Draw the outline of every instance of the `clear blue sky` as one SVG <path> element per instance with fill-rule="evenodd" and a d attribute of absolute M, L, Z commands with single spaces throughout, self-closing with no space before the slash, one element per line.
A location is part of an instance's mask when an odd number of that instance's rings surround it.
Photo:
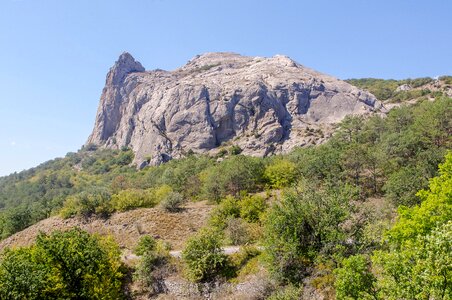
<path fill-rule="evenodd" d="M 452 74 L 452 1 L 387 0 L 373 1 L 358 0 L 332 1 L 197 0 L 0 0 L 0 152 L 0 175 L 21 170 L 78 149 L 84 143 L 92 128 L 99 99 L 108 69 L 123 51 L 128 51 L 147 68 L 175 69 L 197 54 L 213 51 L 232 51 L 247 55 L 271 56 L 275 54 L 286 54 L 305 65 L 340 78 L 360 77 L 401 78 Z"/>

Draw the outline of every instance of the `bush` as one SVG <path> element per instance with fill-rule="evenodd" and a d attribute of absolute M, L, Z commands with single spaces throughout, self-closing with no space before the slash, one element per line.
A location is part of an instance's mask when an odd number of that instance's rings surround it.
<path fill-rule="evenodd" d="M 229 153 L 232 155 L 238 155 L 243 151 L 239 146 L 235 145 L 234 145 L 230 147 Z"/>
<path fill-rule="evenodd" d="M 452 235 L 452 221 L 450 221 L 437 227 L 426 236 L 419 236 L 415 239 L 405 244 L 403 248 L 386 251 L 375 251 L 372 260 L 376 271 L 378 269 L 376 284 L 380 299 L 451 299 L 452 295 L 452 287 L 450 283 L 450 278 L 452 278 L 452 258 L 451 247 Z"/>
<path fill-rule="evenodd" d="M 48 236 L 42 233 L 37 237 L 36 244 L 28 248 L 21 248 L 5 251 L 0 260 L 0 299 L 119 299 L 123 297 L 121 289 L 122 284 L 121 280 L 123 276 L 119 257 L 120 253 L 119 247 L 110 240 L 102 240 L 79 229 L 73 229 L 65 232 L 57 231 Z"/>
<path fill-rule="evenodd" d="M 134 250 L 134 252 L 135 254 L 140 256 L 148 252 L 150 252 L 156 250 L 157 244 L 156 240 L 151 236 L 147 235 L 143 236 L 142 236 L 139 241 L 138 244 Z"/>
<path fill-rule="evenodd" d="M 191 280 L 197 282 L 205 282 L 214 280 L 218 277 L 224 275 L 229 266 L 227 258 L 223 252 L 221 246 L 221 236 L 219 232 L 207 229 L 203 229 L 196 235 L 188 240 L 187 244 L 182 253 L 182 259 L 185 264 L 187 277 Z"/>
<path fill-rule="evenodd" d="M 303 277 L 308 267 L 310 267 L 314 258 L 321 252 L 325 254 L 338 252 L 336 247 L 346 238 L 343 229 L 339 226 L 347 217 L 351 208 L 348 203 L 352 195 L 350 190 L 340 190 L 305 186 L 301 186 L 286 193 L 280 203 L 272 206 L 265 219 L 265 249 L 268 259 L 270 272 L 281 282 L 299 283 Z"/>
<path fill-rule="evenodd" d="M 284 187 L 289 186 L 295 180 L 296 176 L 296 171 L 295 164 L 289 160 L 283 159 L 276 159 L 270 164 L 265 168 L 264 175 L 264 179 L 269 183 L 272 188 L 280 189 Z"/>
<path fill-rule="evenodd" d="M 285 287 L 284 288 L 284 289 L 277 291 L 270 295 L 271 296 L 266 299 L 271 300 L 293 300 L 300 299 L 302 292 L 303 291 L 301 287 L 298 287 L 294 285 L 289 285 Z"/>
<path fill-rule="evenodd" d="M 232 218 L 238 218 L 240 215 L 240 208 L 239 204 L 238 199 L 232 196 L 228 196 L 223 199 L 220 203 L 212 212 L 209 221 L 209 225 L 210 225 L 220 230 L 226 228 L 228 220 Z"/>
<path fill-rule="evenodd" d="M 68 197 L 65 202 L 60 212 L 60 213 L 63 218 L 67 218 L 75 216 L 89 217 L 94 214 L 102 216 L 108 216 L 113 210 L 110 203 L 111 196 L 107 189 L 101 188 L 93 188 L 91 189 Z"/>
<path fill-rule="evenodd" d="M 156 242 L 153 239 L 154 243 L 152 247 L 146 247 L 145 251 L 143 252 L 142 257 L 133 275 L 135 281 L 141 284 L 143 288 L 149 292 L 154 293 L 161 292 L 161 287 L 158 281 L 162 280 L 165 275 L 165 267 L 167 264 L 169 257 L 169 253 L 165 245 L 160 242 Z"/>
<path fill-rule="evenodd" d="M 225 160 L 218 164 L 204 171 L 201 175 L 202 188 L 204 197 L 209 200 L 218 201 L 222 198 L 228 195 L 238 196 L 241 191 L 255 191 L 262 182 L 263 166 L 262 160 L 256 158 L 238 155 Z"/>
<path fill-rule="evenodd" d="M 162 186 L 157 189 L 146 189 L 148 190 L 131 189 L 123 190 L 116 194 L 112 196 L 112 205 L 115 210 L 120 211 L 124 211 L 141 207 L 153 207 L 170 192 L 171 188 L 166 186 Z"/>
<path fill-rule="evenodd" d="M 248 225 L 245 221 L 239 218 L 229 218 L 227 221 L 226 230 L 225 228 L 226 239 L 233 245 L 242 245 L 247 243 L 250 242 L 250 235 Z"/>
<path fill-rule="evenodd" d="M 180 207 L 185 201 L 182 194 L 181 194 L 177 192 L 170 192 L 160 203 L 163 209 L 169 212 L 175 212 L 179 211 Z"/>
<path fill-rule="evenodd" d="M 370 269 L 370 262 L 368 262 L 364 256 L 360 255 L 355 256 L 352 256 L 343 260 L 342 267 L 335 270 L 336 278 L 335 286 L 336 290 L 336 297 L 338 300 L 345 299 L 376 299 L 376 292 L 374 285 L 376 280 Z"/>
<path fill-rule="evenodd" d="M 15 233 L 24 229 L 31 224 L 31 213 L 28 208 L 23 206 L 19 206 L 9 210 L 4 213 L 0 215 L 0 239 L 5 238 Z"/>
<path fill-rule="evenodd" d="M 268 206 L 265 199 L 261 196 L 257 195 L 252 195 L 250 196 L 246 196 L 241 199 L 239 203 L 240 209 L 240 216 L 244 219 L 249 222 L 257 222 L 260 218 L 261 214 L 264 213 Z"/>

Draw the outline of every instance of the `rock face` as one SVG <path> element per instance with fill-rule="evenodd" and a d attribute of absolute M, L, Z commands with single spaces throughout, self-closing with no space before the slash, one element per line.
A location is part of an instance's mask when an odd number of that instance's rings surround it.
<path fill-rule="evenodd" d="M 103 90 L 93 132 L 87 142 L 110 148 L 131 147 L 135 153 L 136 165 L 156 164 L 185 155 L 190 150 L 197 153 L 215 151 L 226 145 L 239 145 L 245 154 L 260 156 L 288 151 L 294 147 L 318 143 L 327 138 L 328 128 L 350 114 L 368 114 L 380 110 L 381 105 L 372 94 L 363 91 L 345 82 L 307 68 L 285 56 L 277 55 L 271 58 L 247 57 L 232 53 L 208 53 L 194 57 L 184 66 L 173 71 L 156 70 L 148 71 L 128 53 L 123 53 L 107 75 L 106 85 Z"/>

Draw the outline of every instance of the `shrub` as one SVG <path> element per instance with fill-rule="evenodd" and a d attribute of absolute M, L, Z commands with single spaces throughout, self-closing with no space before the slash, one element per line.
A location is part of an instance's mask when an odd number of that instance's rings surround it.
<path fill-rule="evenodd" d="M 134 279 L 144 287 L 148 292 L 155 293 L 161 292 L 161 287 L 159 282 L 165 275 L 165 268 L 167 264 L 169 257 L 169 253 L 167 249 L 163 243 L 154 241 L 153 247 L 147 247 L 146 251 L 142 253 L 142 257 L 133 275 Z"/>
<path fill-rule="evenodd" d="M 233 245 L 240 245 L 248 243 L 250 240 L 250 236 L 249 232 L 248 225 L 245 221 L 239 218 L 229 218 L 227 221 L 226 230 L 225 228 L 226 239 Z"/>
<path fill-rule="evenodd" d="M 232 155 L 238 155 L 243 151 L 239 146 L 235 145 L 234 145 L 229 149 L 229 153 Z"/>
<path fill-rule="evenodd" d="M 203 194 L 206 199 L 218 201 L 227 195 L 233 195 L 237 196 L 242 191 L 255 191 L 262 182 L 263 166 L 261 159 L 240 155 L 236 155 L 206 170 L 202 173 L 201 177 Z"/>
<path fill-rule="evenodd" d="M 252 195 L 250 196 L 246 196 L 241 199 L 239 203 L 240 209 L 240 216 L 249 222 L 257 222 L 260 218 L 261 214 L 265 211 L 268 206 L 265 199 L 261 196 L 257 195 Z"/>
<path fill-rule="evenodd" d="M 150 189 L 146 190 L 134 189 L 127 189 L 122 191 L 112 196 L 112 204 L 113 208 L 117 211 L 124 211 L 136 208 L 143 207 L 154 207 L 157 203 L 156 194 L 154 190 Z"/>
<path fill-rule="evenodd" d="M 140 255 L 140 256 L 148 252 L 154 251 L 155 250 L 157 246 L 157 242 L 156 241 L 152 236 L 146 235 L 144 236 L 142 236 L 139 241 L 138 244 L 134 250 L 134 252 L 136 255 Z"/>
<path fill-rule="evenodd" d="M 242 246 L 239 251 L 231 255 L 231 264 L 238 270 L 245 266 L 250 260 L 256 257 L 261 254 L 261 251 L 255 247 L 251 246 Z"/>
<path fill-rule="evenodd" d="M 0 239 L 4 238 L 24 229 L 31 224 L 31 213 L 28 207 L 20 206 L 10 210 L 0 215 Z"/>
<path fill-rule="evenodd" d="M 223 230 L 227 225 L 228 220 L 232 218 L 238 218 L 240 215 L 240 207 L 237 198 L 230 196 L 225 197 L 220 203 L 212 212 L 209 220 L 209 224 L 214 227 L 218 229 Z"/>
<path fill-rule="evenodd" d="M 279 281 L 297 283 L 302 279 L 307 269 L 311 265 L 313 260 L 319 252 L 328 253 L 336 252 L 336 247 L 345 237 L 344 232 L 338 225 L 347 218 L 350 208 L 348 202 L 351 195 L 350 190 L 340 190 L 323 188 L 321 189 L 308 186 L 301 186 L 286 193 L 278 204 L 272 206 L 265 219 L 265 249 L 268 259 L 270 271 Z"/>
<path fill-rule="evenodd" d="M 102 216 L 108 216 L 113 210 L 110 203 L 111 196 L 107 189 L 101 188 L 92 188 L 92 189 L 70 196 L 66 200 L 60 213 L 63 218 L 67 218 L 75 216 L 89 217 L 94 214 Z"/>
<path fill-rule="evenodd" d="M 289 285 L 285 287 L 284 288 L 284 289 L 276 291 L 267 298 L 269 300 L 291 300 L 300 299 L 300 298 L 302 294 L 302 288 L 294 285 Z"/>
<path fill-rule="evenodd" d="M 164 210 L 168 211 L 169 212 L 174 212 L 179 211 L 181 205 L 185 202 L 182 194 L 181 194 L 177 192 L 170 192 L 160 203 Z"/>
<path fill-rule="evenodd" d="M 155 199 L 156 203 L 159 203 L 168 197 L 168 195 L 172 193 L 173 191 L 173 189 L 168 185 L 162 185 L 150 191 L 153 192 L 155 196 Z"/>
<path fill-rule="evenodd" d="M 289 160 L 283 159 L 276 159 L 270 164 L 265 168 L 264 174 L 264 178 L 270 185 L 273 188 L 279 189 L 290 185 L 295 179 L 296 175 L 296 171 L 295 164 Z"/>
<path fill-rule="evenodd" d="M 414 240 L 405 243 L 404 247 L 399 249 L 392 249 L 389 251 L 375 251 L 372 258 L 375 270 L 377 270 L 377 280 L 376 284 L 379 294 L 379 299 L 451 299 L 452 295 L 452 287 L 450 283 L 450 278 L 452 278 L 452 256 L 451 252 L 452 230 L 452 221 L 450 221 L 437 227 L 426 236 L 419 236 Z"/>
<path fill-rule="evenodd" d="M 37 238 L 35 245 L 28 248 L 22 248 L 6 251 L 2 256 L 0 262 L 0 299 L 122 299 L 121 282 L 122 275 L 120 260 L 120 251 L 117 245 L 110 240 L 102 240 L 77 228 L 64 232 L 57 231 L 48 236 L 41 233 Z"/>
<path fill-rule="evenodd" d="M 228 261 L 226 256 L 223 252 L 221 246 L 221 236 L 219 232 L 207 229 L 203 229 L 196 235 L 188 240 L 187 244 L 182 253 L 182 258 L 186 267 L 186 273 L 189 279 L 196 282 L 202 282 L 211 281 L 224 274 L 228 267 Z"/>
<path fill-rule="evenodd" d="M 399 219 L 392 229 L 387 232 L 386 235 L 392 243 L 400 246 L 406 241 L 414 240 L 419 236 L 425 236 L 438 226 L 446 223 L 452 219 L 452 151 L 446 155 L 446 161 L 438 167 L 440 175 L 432 179 L 430 182 L 429 190 L 421 190 L 417 194 L 422 201 L 420 205 L 409 208 L 403 206 L 399 208 Z"/>
<path fill-rule="evenodd" d="M 363 255 L 355 255 L 343 260 L 342 267 L 335 270 L 336 278 L 335 286 L 336 290 L 336 297 L 338 300 L 345 299 L 376 299 L 376 291 L 374 287 L 376 279 L 370 270 L 370 261 L 369 263 Z"/>

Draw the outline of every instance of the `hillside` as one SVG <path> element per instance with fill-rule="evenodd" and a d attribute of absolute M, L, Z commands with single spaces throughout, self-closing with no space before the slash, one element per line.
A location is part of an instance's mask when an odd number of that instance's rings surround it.
<path fill-rule="evenodd" d="M 366 90 L 376 96 L 378 100 L 382 101 L 385 107 L 389 108 L 401 103 L 411 101 L 409 102 L 417 101 L 421 99 L 433 99 L 440 96 L 452 97 L 452 76 L 442 76 L 435 79 L 429 77 L 412 79 L 398 80 L 388 80 L 371 78 L 355 79 L 345 80 L 349 83 L 359 88 Z"/>
<path fill-rule="evenodd" d="M 53 260 L 40 257 L 53 244 L 64 253 L 73 249 L 58 248 L 73 245 L 74 239 L 88 238 L 77 231 L 58 232 L 77 226 L 91 233 L 100 233 L 99 247 L 106 247 L 102 253 L 109 253 L 113 266 L 122 266 L 123 277 L 115 281 L 123 284 L 122 294 L 132 299 L 171 298 L 265 299 L 282 293 L 291 299 L 330 299 L 351 297 L 357 293 L 376 299 L 384 299 L 389 293 L 395 298 L 413 299 L 413 293 L 424 293 L 426 288 L 433 293 L 451 294 L 450 286 L 436 273 L 443 272 L 448 277 L 450 234 L 450 173 L 452 165 L 452 98 L 438 96 L 433 99 L 417 98 L 391 110 L 383 117 L 378 114 L 345 117 L 335 128 L 334 134 L 321 145 L 296 148 L 287 154 L 259 157 L 244 156 L 236 145 L 227 146 L 217 153 L 191 153 L 163 164 L 137 169 L 134 164 L 134 153 L 130 148 L 108 149 L 89 144 L 78 151 L 23 172 L 0 178 L 0 216 L 1 248 L 33 245 L 27 248 L 3 252 L 0 262 L 0 295 L 6 291 L 20 292 L 22 285 L 9 283 L 17 277 L 12 271 L 20 273 L 43 265 L 23 269 L 9 268 L 22 263 L 32 265 L 31 257 L 48 262 Z M 145 248 L 141 259 L 123 266 L 119 258 L 121 251 L 136 251 L 137 244 Z M 220 249 L 228 244 L 242 249 L 237 253 L 225 257 Z M 175 250 L 183 250 L 181 258 L 170 257 L 164 241 L 169 242 Z M 415 277 L 419 281 L 403 280 L 403 286 L 392 274 Z M 357 276 L 359 285 L 349 285 L 349 278 Z M 433 276 L 419 276 L 418 270 L 427 270 Z M 48 280 L 43 283 L 41 292 L 55 293 L 46 289 Z M 109 234 L 114 240 L 107 243 L 102 239 Z M 23 278 L 40 279 L 24 273 Z M 86 250 L 83 242 L 78 251 Z M 32 244 L 37 235 L 39 244 Z M 39 235 L 39 231 L 46 232 L 48 236 Z"/>
<path fill-rule="evenodd" d="M 67 230 L 74 227 L 78 227 L 90 233 L 104 235 L 111 235 L 122 249 L 134 250 L 141 236 L 146 235 L 151 235 L 160 240 L 169 243 L 172 249 L 181 249 L 188 238 L 198 231 L 201 227 L 206 225 L 208 216 L 212 206 L 204 203 L 196 202 L 184 207 L 183 211 L 176 213 L 170 213 L 158 208 L 143 208 L 114 214 L 109 219 L 99 218 L 86 219 L 82 218 L 74 218 L 64 219 L 58 216 L 51 217 L 37 223 L 21 231 L 10 237 L 0 241 L 0 252 L 7 247 L 29 246 L 34 243 L 37 235 L 41 232 L 50 233 L 56 230 Z"/>

